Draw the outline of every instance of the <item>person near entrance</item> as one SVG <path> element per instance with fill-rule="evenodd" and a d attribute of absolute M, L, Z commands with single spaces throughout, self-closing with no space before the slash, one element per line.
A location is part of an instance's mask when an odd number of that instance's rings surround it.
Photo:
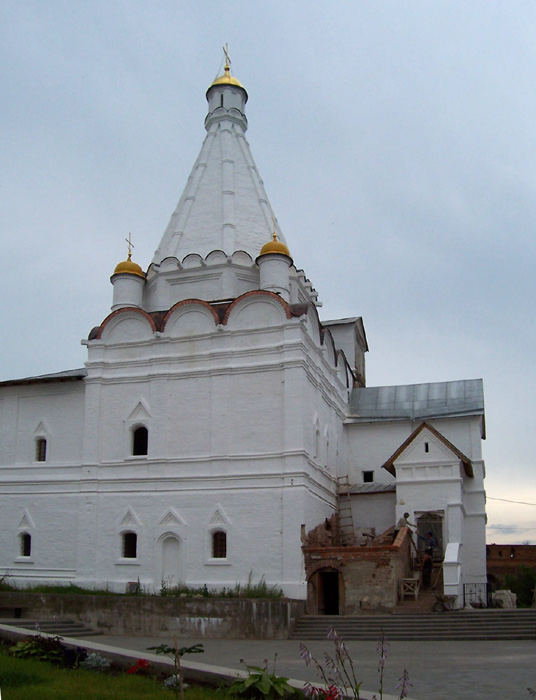
<path fill-rule="evenodd" d="M 422 583 L 423 589 L 428 590 L 431 586 L 431 582 L 433 563 L 432 556 L 426 549 L 422 561 Z"/>
<path fill-rule="evenodd" d="M 399 519 L 395 529 L 393 532 L 393 542 L 394 542 L 399 532 L 402 527 L 407 527 L 412 534 L 413 530 L 411 529 L 417 526 L 409 521 L 409 513 L 405 512 L 403 516 Z"/>
<path fill-rule="evenodd" d="M 429 531 L 424 539 L 424 548 L 427 553 L 433 558 L 434 549 L 437 547 L 437 542 L 432 532 L 433 531 Z"/>

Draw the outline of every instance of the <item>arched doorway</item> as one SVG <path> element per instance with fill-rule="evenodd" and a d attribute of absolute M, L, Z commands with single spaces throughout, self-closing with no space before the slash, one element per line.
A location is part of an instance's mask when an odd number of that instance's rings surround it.
<path fill-rule="evenodd" d="M 327 567 L 318 570 L 309 578 L 308 585 L 308 609 L 311 614 L 326 615 L 338 615 L 343 608 L 344 586 L 342 577 L 340 573 L 337 569 L 331 567 Z"/>
<path fill-rule="evenodd" d="M 181 548 L 179 539 L 174 535 L 165 535 L 161 540 L 161 583 L 169 587 L 177 585 L 181 580 Z"/>
<path fill-rule="evenodd" d="M 425 548 L 425 543 L 428 533 L 431 532 L 436 542 L 436 547 L 434 548 L 433 559 L 436 561 L 442 561 L 444 553 L 443 530 L 443 516 L 436 512 L 425 512 L 417 518 L 417 528 L 418 538 L 417 547 L 419 552 L 423 552 Z"/>

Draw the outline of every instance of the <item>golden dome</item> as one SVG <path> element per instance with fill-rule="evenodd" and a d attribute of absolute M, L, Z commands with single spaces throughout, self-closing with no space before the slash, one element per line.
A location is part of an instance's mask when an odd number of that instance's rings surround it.
<path fill-rule="evenodd" d="M 274 230 L 273 234 L 273 239 L 265 244 L 263 246 L 260 252 L 260 255 L 271 254 L 275 253 L 278 254 L 282 254 L 291 257 L 290 252 L 288 248 L 285 244 L 278 240 L 276 232 Z"/>
<path fill-rule="evenodd" d="M 235 78 L 230 74 L 230 67 L 227 62 L 224 69 L 224 74 L 220 76 L 212 83 L 210 87 L 227 84 L 236 86 L 241 88 L 245 90 L 244 86 Z"/>
<path fill-rule="evenodd" d="M 129 251 L 127 260 L 120 262 L 116 267 L 113 274 L 125 274 L 125 273 L 137 275 L 145 278 L 145 274 L 140 266 L 131 260 L 131 254 Z"/>

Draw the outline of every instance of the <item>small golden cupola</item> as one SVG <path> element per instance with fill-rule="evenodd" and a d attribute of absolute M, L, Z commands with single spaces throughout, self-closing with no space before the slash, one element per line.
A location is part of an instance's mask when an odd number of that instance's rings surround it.
<path fill-rule="evenodd" d="M 282 254 L 291 257 L 289 249 L 286 245 L 277 238 L 277 234 L 275 229 L 272 234 L 272 240 L 264 244 L 260 252 L 260 256 L 267 254 Z"/>
<path fill-rule="evenodd" d="M 141 267 L 136 263 L 132 261 L 132 249 L 133 245 L 129 236 L 127 240 L 128 246 L 128 254 L 127 259 L 121 262 L 116 266 L 113 274 L 110 279 L 113 286 L 113 300 L 112 311 L 125 307 L 130 307 L 141 308 L 146 277 Z"/>
<path fill-rule="evenodd" d="M 210 87 L 221 85 L 233 85 L 237 87 L 241 88 L 245 90 L 244 86 L 230 73 L 230 64 L 228 58 L 227 58 L 223 74 L 214 80 Z"/>
<path fill-rule="evenodd" d="M 260 253 L 256 260 L 260 274 L 260 289 L 266 291 L 270 291 L 280 295 L 288 304 L 290 301 L 290 268 L 293 263 L 288 247 L 282 241 L 278 240 L 275 228 L 275 218 L 274 220 L 274 230 L 272 236 L 272 240 L 264 244 L 261 249 Z"/>
<path fill-rule="evenodd" d="M 132 254 L 129 250 L 127 260 L 121 262 L 116 266 L 113 274 L 132 274 L 140 276 L 145 279 L 145 274 L 140 266 L 136 263 L 131 260 Z"/>
<path fill-rule="evenodd" d="M 207 131 L 215 124 L 224 120 L 229 121 L 239 127 L 245 132 L 247 128 L 247 120 L 244 109 L 248 99 L 248 94 L 242 83 L 231 74 L 231 63 L 228 52 L 227 47 L 224 47 L 225 60 L 224 73 L 215 79 L 206 92 L 208 104 L 208 113 L 204 123 Z"/>

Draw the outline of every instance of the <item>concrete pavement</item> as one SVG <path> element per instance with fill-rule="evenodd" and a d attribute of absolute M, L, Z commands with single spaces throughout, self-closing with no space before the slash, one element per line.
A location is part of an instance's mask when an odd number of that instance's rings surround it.
<path fill-rule="evenodd" d="M 384 693 L 398 695 L 395 687 L 404 670 L 408 671 L 413 685 L 408 695 L 415 700 L 531 700 L 526 687 L 536 688 L 536 641 L 517 641 L 422 642 L 392 641 L 384 675 Z M 277 653 L 276 672 L 280 675 L 312 681 L 319 680 L 312 666 L 307 667 L 299 656 L 299 641 L 219 640 L 179 639 L 179 646 L 188 646 L 202 642 L 206 653 L 191 656 L 189 660 L 231 668 L 242 669 L 239 659 L 244 658 L 248 664 L 261 665 L 268 659 L 270 669 Z M 362 689 L 375 692 L 378 687 L 378 656 L 375 642 L 352 642 L 347 644 L 355 664 L 357 678 L 363 681 Z M 164 642 L 173 643 L 170 636 L 152 637 L 110 636 L 102 635 L 91 639 L 106 645 L 145 652 L 149 646 L 156 646 Z M 332 642 L 304 641 L 307 647 L 322 662 L 325 652 L 333 652 Z"/>

